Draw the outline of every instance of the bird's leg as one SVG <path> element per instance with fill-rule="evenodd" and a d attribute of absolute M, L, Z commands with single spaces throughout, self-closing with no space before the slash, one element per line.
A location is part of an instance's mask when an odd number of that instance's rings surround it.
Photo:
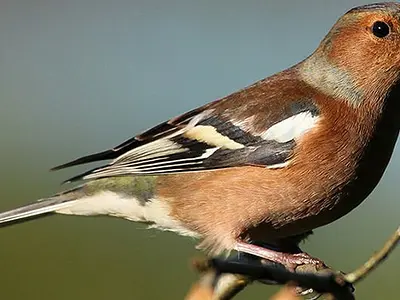
<path fill-rule="evenodd" d="M 325 263 L 319 259 L 315 258 L 304 252 L 294 253 L 290 253 L 280 252 L 266 248 L 251 244 L 241 241 L 237 241 L 234 249 L 237 251 L 247 253 L 255 256 L 260 257 L 273 262 L 281 264 L 291 271 L 295 271 L 298 265 L 315 265 L 319 267 L 326 267 Z"/>

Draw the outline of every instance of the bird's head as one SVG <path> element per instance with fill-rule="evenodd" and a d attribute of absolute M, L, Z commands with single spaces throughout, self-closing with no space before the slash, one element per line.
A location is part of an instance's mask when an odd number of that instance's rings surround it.
<path fill-rule="evenodd" d="M 332 28 L 315 52 L 300 65 L 300 71 L 306 81 L 313 86 L 334 97 L 344 99 L 352 105 L 357 106 L 367 99 L 383 98 L 399 80 L 400 76 L 400 4 L 391 2 L 366 5 L 354 8 L 342 16 Z"/>

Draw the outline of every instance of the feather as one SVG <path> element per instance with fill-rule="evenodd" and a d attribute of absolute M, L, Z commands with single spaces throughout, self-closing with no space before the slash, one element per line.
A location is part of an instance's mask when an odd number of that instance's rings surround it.
<path fill-rule="evenodd" d="M 254 132 L 252 128 L 260 128 L 260 124 L 253 124 L 261 115 L 249 115 L 241 122 L 233 111 L 221 110 L 219 106 L 224 103 L 218 101 L 162 123 L 140 134 L 109 150 L 83 157 L 55 168 L 58 169 L 83 163 L 106 159 L 113 159 L 109 164 L 93 169 L 69 179 L 68 182 L 79 180 L 89 180 L 114 176 L 133 175 L 159 175 L 186 172 L 195 172 L 248 165 L 275 168 L 285 167 L 292 156 L 298 138 L 315 126 L 318 119 L 318 110 L 312 103 L 305 101 L 292 102 L 283 112 L 280 118 L 276 118 L 276 122 L 267 124 L 262 131 Z M 246 124 L 246 128 L 241 128 L 242 124 Z"/>
<path fill-rule="evenodd" d="M 41 216 L 72 205 L 74 202 L 74 200 L 65 201 L 64 199 L 52 198 L 44 199 L 25 206 L 1 213 L 0 214 L 0 225 L 18 222 L 20 220 L 33 218 Z"/>

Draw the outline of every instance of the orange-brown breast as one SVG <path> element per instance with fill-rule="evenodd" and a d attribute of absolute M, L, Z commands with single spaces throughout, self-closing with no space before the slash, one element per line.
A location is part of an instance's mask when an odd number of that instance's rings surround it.
<path fill-rule="evenodd" d="M 363 155 L 363 150 L 371 137 L 378 115 L 371 112 L 365 113 L 368 108 L 350 109 L 339 100 L 326 98 L 299 82 L 296 91 L 279 91 L 287 95 L 311 95 L 320 110 L 321 117 L 317 126 L 302 137 L 297 146 L 292 162 L 288 167 L 277 169 L 269 169 L 261 167 L 241 167 L 205 172 L 162 176 L 158 180 L 158 196 L 169 202 L 172 208 L 171 215 L 181 221 L 192 230 L 201 233 L 209 244 L 216 243 L 226 249 L 239 237 L 247 236 L 252 239 L 271 241 L 302 233 L 333 221 L 348 212 L 360 203 L 373 188 L 379 179 L 375 180 L 360 193 L 358 184 L 351 185 L 359 176 L 357 169 Z M 267 105 L 272 109 L 282 101 L 291 101 L 286 99 L 273 99 L 274 95 L 264 95 L 265 101 L 271 102 Z M 252 100 L 236 98 L 236 102 Z M 287 88 L 291 88 L 293 81 Z"/>

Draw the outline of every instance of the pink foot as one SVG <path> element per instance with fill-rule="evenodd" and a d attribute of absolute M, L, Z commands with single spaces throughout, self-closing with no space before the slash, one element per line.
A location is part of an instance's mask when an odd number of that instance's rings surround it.
<path fill-rule="evenodd" d="M 324 262 L 316 258 L 312 257 L 308 254 L 303 252 L 294 254 L 290 253 L 278 252 L 273 250 L 250 244 L 238 240 L 234 249 L 237 251 L 247 253 L 255 256 L 260 257 L 273 262 L 279 263 L 286 267 L 288 270 L 293 271 L 300 265 L 314 265 L 320 267 L 326 267 Z"/>

